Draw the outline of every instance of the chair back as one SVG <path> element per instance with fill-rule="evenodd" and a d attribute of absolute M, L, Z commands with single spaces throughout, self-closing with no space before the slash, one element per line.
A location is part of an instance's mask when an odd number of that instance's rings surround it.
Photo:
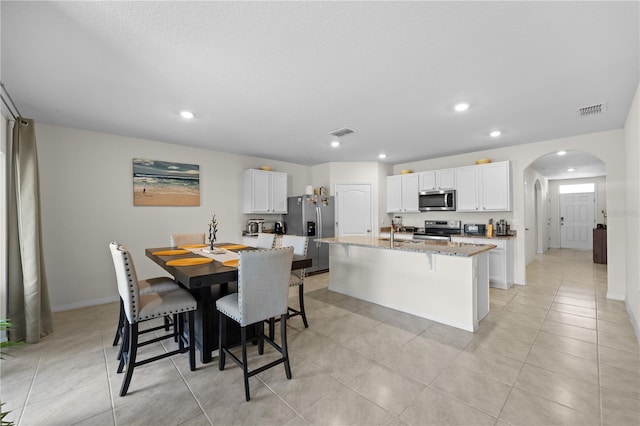
<path fill-rule="evenodd" d="M 265 233 L 259 233 L 258 236 L 256 246 L 258 248 L 266 249 L 270 249 L 275 247 L 275 234 Z"/>
<path fill-rule="evenodd" d="M 266 250 L 244 251 L 239 252 L 238 283 L 238 304 L 241 327 L 285 314 L 287 310 L 288 303 L 289 281 L 293 257 L 293 247 Z"/>
<path fill-rule="evenodd" d="M 109 247 L 112 255 L 117 281 L 119 294 L 123 304 L 128 321 L 132 324 L 138 321 L 138 308 L 140 304 L 140 299 L 137 275 L 135 269 L 132 258 L 126 247 L 116 242 L 112 242 Z"/>
<path fill-rule="evenodd" d="M 176 247 L 181 245 L 198 244 L 205 244 L 205 233 L 193 233 L 189 234 L 170 234 L 170 247 Z"/>
<path fill-rule="evenodd" d="M 281 241 L 281 247 L 294 247 L 294 254 L 297 255 L 306 256 L 308 249 L 308 237 L 300 236 L 287 235 L 283 235 Z"/>

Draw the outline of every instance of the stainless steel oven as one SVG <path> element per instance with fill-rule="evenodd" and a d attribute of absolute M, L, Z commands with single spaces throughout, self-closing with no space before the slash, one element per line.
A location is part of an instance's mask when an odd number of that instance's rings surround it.
<path fill-rule="evenodd" d="M 425 212 L 426 211 L 456 211 L 456 190 L 440 190 L 438 191 L 419 191 L 419 211 Z"/>
<path fill-rule="evenodd" d="M 424 229 L 414 233 L 414 239 L 429 240 L 450 241 L 452 235 L 459 235 L 461 232 L 461 221 L 457 220 L 426 220 Z"/>

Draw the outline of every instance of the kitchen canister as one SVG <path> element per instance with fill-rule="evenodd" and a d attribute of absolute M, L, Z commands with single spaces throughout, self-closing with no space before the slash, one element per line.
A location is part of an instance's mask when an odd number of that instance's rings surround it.
<path fill-rule="evenodd" d="M 307 185 L 306 188 L 306 192 L 305 190 L 306 195 L 313 195 L 314 193 L 314 189 L 312 185 Z"/>

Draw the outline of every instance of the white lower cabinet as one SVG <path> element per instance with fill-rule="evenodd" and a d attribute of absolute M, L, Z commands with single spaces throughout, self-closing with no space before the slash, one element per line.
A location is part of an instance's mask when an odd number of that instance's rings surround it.
<path fill-rule="evenodd" d="M 474 244 L 493 244 L 497 247 L 489 251 L 489 270 L 490 286 L 496 288 L 507 289 L 513 285 L 514 279 L 514 239 L 497 239 L 479 238 L 457 237 L 452 237 L 450 241 L 455 242 Z"/>

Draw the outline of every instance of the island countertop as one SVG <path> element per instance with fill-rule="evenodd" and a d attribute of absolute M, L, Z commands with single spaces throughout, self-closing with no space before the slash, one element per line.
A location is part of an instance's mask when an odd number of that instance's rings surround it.
<path fill-rule="evenodd" d="M 386 238 L 382 238 L 363 236 L 348 236 L 344 237 L 337 237 L 317 239 L 313 241 L 329 244 L 349 245 L 364 247 L 415 252 L 426 252 L 443 255 L 469 257 L 494 249 L 497 245 L 489 244 L 473 244 L 449 242 L 445 241 L 421 240 L 396 240 L 393 244 Z"/>

